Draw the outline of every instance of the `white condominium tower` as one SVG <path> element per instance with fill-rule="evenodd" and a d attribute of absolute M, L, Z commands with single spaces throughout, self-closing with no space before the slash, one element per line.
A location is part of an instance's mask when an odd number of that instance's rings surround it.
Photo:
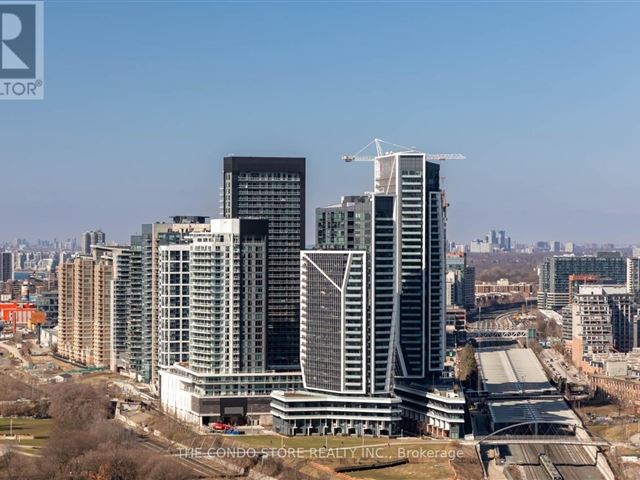
<path fill-rule="evenodd" d="M 185 249 L 181 246 L 160 247 L 161 296 L 160 319 L 162 324 L 184 321 L 184 299 L 188 298 L 188 364 L 181 363 L 165 366 L 159 371 L 161 404 L 165 410 L 188 422 L 204 425 L 220 420 L 235 423 L 256 423 L 269 416 L 269 395 L 273 389 L 292 389 L 301 387 L 301 377 L 299 371 L 277 372 L 267 369 L 267 298 L 269 221 L 262 219 L 217 219 L 211 221 L 210 231 L 191 233 L 188 255 L 188 297 L 184 295 L 185 278 L 176 278 L 180 271 L 185 276 Z M 184 331 L 184 323 L 169 329 L 168 343 L 163 347 L 164 332 L 161 332 L 160 358 L 162 362 L 164 349 L 181 343 L 180 348 L 184 349 Z M 179 304 L 182 311 L 171 312 Z"/>
<path fill-rule="evenodd" d="M 182 216 L 173 216 L 170 222 L 158 222 L 151 224 L 143 224 L 141 235 L 132 238 L 132 246 L 136 259 L 135 280 L 134 284 L 136 289 L 134 296 L 140 299 L 139 304 L 132 318 L 132 329 L 135 333 L 131 335 L 131 345 L 129 359 L 129 369 L 134 372 L 145 382 L 150 382 L 155 389 L 158 382 L 158 369 L 160 365 L 159 352 L 161 327 L 159 323 L 160 290 L 159 265 L 160 247 L 164 245 L 180 244 L 185 242 L 185 238 L 193 232 L 205 231 L 209 229 L 208 217 L 200 216 Z"/>
<path fill-rule="evenodd" d="M 367 256 L 365 251 L 302 251 L 301 256 L 301 360 L 304 386 L 308 389 L 340 393 L 365 394 L 367 390 L 366 364 L 367 334 Z"/>
<path fill-rule="evenodd" d="M 275 430 L 285 434 L 308 434 L 312 433 L 394 435 L 400 432 L 400 401 L 393 393 L 394 242 L 394 197 L 368 195 L 359 197 L 344 197 L 341 204 L 317 209 L 318 250 L 301 251 L 301 323 L 300 354 L 305 392 L 274 392 L 271 396 Z"/>
<path fill-rule="evenodd" d="M 193 371 L 223 374 L 236 374 L 242 372 L 261 372 L 265 371 L 267 247 L 268 221 L 264 220 L 221 219 L 212 221 L 211 232 L 194 234 L 192 240 L 190 263 L 190 354 L 189 365 Z"/>
<path fill-rule="evenodd" d="M 445 343 L 445 294 L 446 290 L 445 277 L 446 270 L 445 209 L 444 195 L 439 186 L 439 165 L 426 161 L 426 154 L 418 152 L 401 152 L 375 158 L 375 194 L 394 195 L 396 200 L 394 217 L 396 221 L 395 242 L 397 310 L 398 334 L 395 339 L 397 354 L 397 379 L 403 379 L 413 383 L 425 383 L 433 372 L 441 372 L 444 367 Z"/>
<path fill-rule="evenodd" d="M 189 259 L 190 244 L 186 242 L 160 246 L 159 257 L 159 306 L 158 319 L 159 331 L 158 360 L 160 368 L 165 368 L 177 363 L 188 363 L 189 353 Z"/>

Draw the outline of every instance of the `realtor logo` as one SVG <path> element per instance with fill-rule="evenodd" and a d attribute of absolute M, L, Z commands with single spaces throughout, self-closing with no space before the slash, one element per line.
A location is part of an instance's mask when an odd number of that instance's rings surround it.
<path fill-rule="evenodd" d="M 43 99 L 43 6 L 41 1 L 0 1 L 0 99 Z"/>

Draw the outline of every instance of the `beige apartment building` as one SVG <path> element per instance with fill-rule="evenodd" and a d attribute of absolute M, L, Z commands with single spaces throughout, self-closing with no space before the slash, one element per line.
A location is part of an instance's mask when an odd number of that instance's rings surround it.
<path fill-rule="evenodd" d="M 59 334 L 58 349 L 60 355 L 73 361 L 88 366 L 116 369 L 117 361 L 125 355 L 126 332 L 128 315 L 128 289 L 122 284 L 128 282 L 130 251 L 129 247 L 107 246 L 93 246 L 91 256 L 78 256 L 58 266 L 59 289 L 58 294 L 59 307 L 58 330 Z"/>
<path fill-rule="evenodd" d="M 93 298 L 94 294 L 93 281 L 93 272 L 94 262 L 92 257 L 81 256 L 58 266 L 59 294 L 59 315 L 58 319 L 59 341 L 58 348 L 61 355 L 73 361 L 84 364 L 91 364 L 93 344 Z"/>
<path fill-rule="evenodd" d="M 93 357 L 91 363 L 98 367 L 109 368 L 111 364 L 111 298 L 110 289 L 113 273 L 113 267 L 112 263 L 101 259 L 95 263 L 94 267 L 93 282 L 94 293 L 93 298 L 93 329 L 92 333 L 93 345 Z"/>

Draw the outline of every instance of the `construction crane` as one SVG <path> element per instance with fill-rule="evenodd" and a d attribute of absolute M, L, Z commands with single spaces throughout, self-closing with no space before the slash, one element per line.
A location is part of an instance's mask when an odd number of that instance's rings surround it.
<path fill-rule="evenodd" d="M 353 155 L 343 155 L 342 160 L 346 162 L 361 161 L 373 161 L 377 158 L 385 155 L 395 153 L 399 151 L 406 152 L 413 152 L 418 153 L 415 147 L 408 147 L 396 144 L 375 138 L 365 146 Z M 438 161 L 453 160 L 464 160 L 466 157 L 460 154 L 446 154 L 425 154 L 426 160 Z M 375 156 L 362 153 L 372 145 L 375 145 L 376 152 Z M 399 148 L 402 150 L 390 151 L 384 152 L 383 145 L 387 145 Z"/>

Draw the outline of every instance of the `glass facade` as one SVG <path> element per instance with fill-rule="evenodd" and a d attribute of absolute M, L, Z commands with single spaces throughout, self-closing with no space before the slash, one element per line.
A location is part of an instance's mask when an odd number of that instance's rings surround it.
<path fill-rule="evenodd" d="M 365 371 L 366 353 L 366 253 L 359 251 L 303 251 L 301 255 L 301 361 L 305 388 L 341 393 L 365 393 L 366 383 Z"/>
<path fill-rule="evenodd" d="M 261 372 L 265 370 L 265 361 L 267 252 L 267 222 L 259 220 L 212 220 L 210 232 L 193 234 L 189 260 L 190 292 L 190 313 L 189 366 L 192 371 L 198 373 L 209 372 L 223 374 L 235 374 L 243 372 Z"/>
<path fill-rule="evenodd" d="M 433 373 L 441 372 L 444 367 L 445 343 L 445 295 L 446 291 L 445 276 L 445 221 L 443 193 L 439 185 L 439 165 L 427 162 L 424 154 L 409 152 L 376 158 L 375 177 L 376 193 L 395 195 L 396 201 L 394 217 L 397 225 L 395 234 L 396 290 L 398 300 L 397 321 L 398 327 L 396 377 L 424 381 Z"/>
<path fill-rule="evenodd" d="M 224 162 L 224 202 L 223 209 L 225 218 L 264 219 L 269 221 L 268 247 L 267 316 L 267 364 L 270 369 L 281 370 L 291 370 L 299 367 L 299 336 L 300 252 L 305 246 L 305 158 L 265 157 L 225 157 Z"/>
<path fill-rule="evenodd" d="M 160 247 L 160 262 L 159 273 L 160 277 L 159 290 L 160 305 L 159 310 L 159 351 L 158 358 L 160 367 L 167 367 L 177 363 L 187 362 L 189 357 L 189 244 L 169 245 Z"/>

